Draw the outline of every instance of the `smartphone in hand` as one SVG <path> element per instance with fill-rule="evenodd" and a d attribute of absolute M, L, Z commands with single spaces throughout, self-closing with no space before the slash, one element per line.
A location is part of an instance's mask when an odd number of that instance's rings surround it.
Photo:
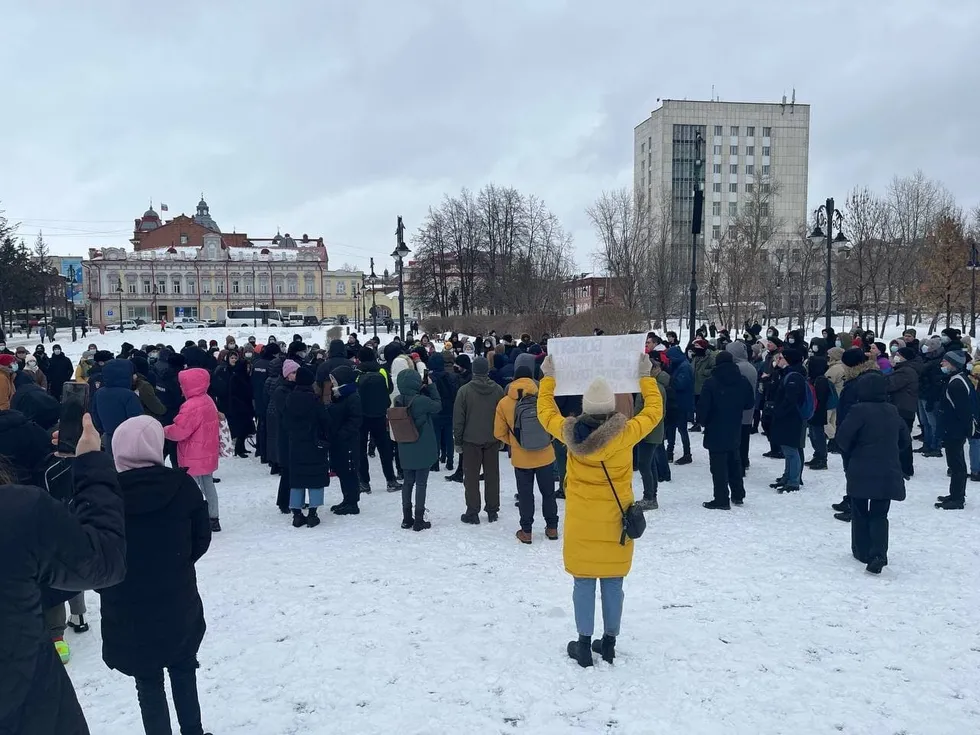
<path fill-rule="evenodd" d="M 63 386 L 62 395 L 61 412 L 58 430 L 58 441 L 57 450 L 59 454 L 73 455 L 82 433 L 82 419 L 87 410 L 89 393 L 89 387 L 87 383 L 66 382 Z"/>

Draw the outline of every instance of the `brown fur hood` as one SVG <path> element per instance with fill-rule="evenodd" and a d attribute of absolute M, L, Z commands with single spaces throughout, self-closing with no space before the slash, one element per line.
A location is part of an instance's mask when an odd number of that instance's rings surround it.
<path fill-rule="evenodd" d="M 844 374 L 844 379 L 845 383 L 858 377 L 866 372 L 881 371 L 874 360 L 869 359 L 864 362 L 854 367 L 845 367 Z"/>
<path fill-rule="evenodd" d="M 622 413 L 614 413 L 603 423 L 599 426 L 584 440 L 580 442 L 576 441 L 574 432 L 577 417 L 569 417 L 565 419 L 562 429 L 562 439 L 569 451 L 577 456 L 582 457 L 599 454 L 625 429 L 627 419 Z"/>

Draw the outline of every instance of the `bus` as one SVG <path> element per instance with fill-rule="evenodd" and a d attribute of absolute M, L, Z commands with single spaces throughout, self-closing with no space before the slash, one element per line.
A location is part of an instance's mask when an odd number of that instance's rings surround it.
<path fill-rule="evenodd" d="M 260 325 L 271 327 L 281 327 L 285 324 L 280 309 L 230 309 L 226 312 L 225 327 L 251 327 Z"/>

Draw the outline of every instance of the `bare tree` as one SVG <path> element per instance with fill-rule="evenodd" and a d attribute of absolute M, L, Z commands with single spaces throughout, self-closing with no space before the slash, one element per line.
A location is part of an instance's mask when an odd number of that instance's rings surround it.
<path fill-rule="evenodd" d="M 848 197 L 845 207 L 845 221 L 851 243 L 850 256 L 844 261 L 838 275 L 843 295 L 840 304 L 842 308 L 850 308 L 856 311 L 859 322 L 863 325 L 866 317 L 872 312 L 878 320 L 878 286 L 883 268 L 881 256 L 888 238 L 889 205 L 885 201 L 866 188 L 855 188 Z"/>
<path fill-rule="evenodd" d="M 636 311 L 644 307 L 641 284 L 648 276 L 649 255 L 650 249 L 648 220 L 649 210 L 639 192 L 625 188 L 603 193 L 586 211 L 599 238 L 598 249 L 599 259 L 606 273 L 610 276 L 614 289 L 622 304 L 630 311 Z"/>
<path fill-rule="evenodd" d="M 945 326 L 951 326 L 952 315 L 958 311 L 963 314 L 968 307 L 963 306 L 969 297 L 971 283 L 967 266 L 971 256 L 965 231 L 966 225 L 962 212 L 957 208 L 951 208 L 937 220 L 934 231 L 926 239 L 926 250 L 923 263 L 925 276 L 922 286 L 922 298 L 926 305 L 945 317 Z"/>
<path fill-rule="evenodd" d="M 666 330 L 668 320 L 680 303 L 681 271 L 673 246 L 673 199 L 670 191 L 664 190 L 657 202 L 649 202 L 648 251 L 647 255 L 646 276 L 641 282 L 640 287 L 646 313 Z"/>

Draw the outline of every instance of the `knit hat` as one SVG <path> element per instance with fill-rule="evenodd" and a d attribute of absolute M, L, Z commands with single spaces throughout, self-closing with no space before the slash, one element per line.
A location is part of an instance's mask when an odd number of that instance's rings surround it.
<path fill-rule="evenodd" d="M 262 348 L 261 352 L 264 357 L 270 360 L 281 353 L 281 349 L 277 343 L 270 343 Z"/>
<path fill-rule="evenodd" d="M 472 366 L 471 358 L 467 354 L 457 356 L 455 360 L 455 364 L 461 368 L 467 370 L 471 370 Z M 488 369 L 487 373 L 490 371 Z"/>
<path fill-rule="evenodd" d="M 95 363 L 101 362 L 106 363 L 114 359 L 114 355 L 110 352 L 106 350 L 100 350 L 95 353 L 94 358 Z"/>
<path fill-rule="evenodd" d="M 917 334 L 916 330 L 913 328 L 908 328 L 903 331 L 903 336 L 908 335 L 909 335 L 914 339 L 916 338 Z"/>
<path fill-rule="evenodd" d="M 943 357 L 943 362 L 947 362 L 953 366 L 959 371 L 964 369 L 968 360 L 968 359 L 965 353 L 959 350 L 954 350 L 946 353 Z"/>
<path fill-rule="evenodd" d="M 309 369 L 305 367 L 301 367 L 296 371 L 296 379 L 295 381 L 297 386 L 312 386 L 315 380 L 315 374 Z"/>
<path fill-rule="evenodd" d="M 788 365 L 797 365 L 803 362 L 805 355 L 804 351 L 791 347 L 783 348 L 782 355 Z"/>
<path fill-rule="evenodd" d="M 9 368 L 12 365 L 17 361 L 15 355 L 9 354 L 0 354 L 0 366 Z"/>
<path fill-rule="evenodd" d="M 767 342 L 771 343 L 776 346 L 777 350 L 783 347 L 783 341 L 778 337 L 775 336 L 767 338 Z"/>
<path fill-rule="evenodd" d="M 883 342 L 877 341 L 873 343 L 878 351 L 879 355 L 888 356 L 889 352 L 887 346 Z"/>
<path fill-rule="evenodd" d="M 300 369 L 300 364 L 294 360 L 288 359 L 283 362 L 282 371 L 283 377 L 287 379 L 294 374 Z"/>
<path fill-rule="evenodd" d="M 525 377 L 532 377 L 536 366 L 536 361 L 534 355 L 526 353 L 518 356 L 515 362 L 515 378 L 517 378 L 517 370 L 524 368 L 528 369 L 530 374 Z"/>
<path fill-rule="evenodd" d="M 593 380 L 584 394 L 582 400 L 583 414 L 597 416 L 604 416 L 614 413 L 616 406 L 615 395 L 609 385 L 604 378 L 598 377 Z"/>
<path fill-rule="evenodd" d="M 941 340 L 935 337 L 930 339 L 925 340 L 922 344 L 922 351 L 925 353 L 930 353 L 938 351 L 942 345 Z"/>
<path fill-rule="evenodd" d="M 360 349 L 358 353 L 358 361 L 363 363 L 364 362 L 369 362 L 373 361 L 377 358 L 373 349 L 365 346 Z"/>
<path fill-rule="evenodd" d="M 904 360 L 909 361 L 914 360 L 916 356 L 916 351 L 912 348 L 907 346 L 898 349 L 896 354 L 902 357 Z"/>
<path fill-rule="evenodd" d="M 697 338 L 693 343 L 694 349 L 699 350 L 706 350 L 711 346 L 706 340 L 702 338 Z"/>
<path fill-rule="evenodd" d="M 152 416 L 139 416 L 125 420 L 112 435 L 112 455 L 117 472 L 121 472 L 163 464 L 164 433 L 161 423 Z"/>
<path fill-rule="evenodd" d="M 717 354 L 715 358 L 715 364 L 734 363 L 734 357 L 731 353 L 726 351 L 722 351 Z"/>
<path fill-rule="evenodd" d="M 855 367 L 866 361 L 867 357 L 864 351 L 861 347 L 853 347 L 844 351 L 841 360 L 844 365 L 848 367 Z"/>
<path fill-rule="evenodd" d="M 485 357 L 477 357 L 472 360 L 472 371 L 475 376 L 487 376 L 489 372 L 489 363 Z"/>

